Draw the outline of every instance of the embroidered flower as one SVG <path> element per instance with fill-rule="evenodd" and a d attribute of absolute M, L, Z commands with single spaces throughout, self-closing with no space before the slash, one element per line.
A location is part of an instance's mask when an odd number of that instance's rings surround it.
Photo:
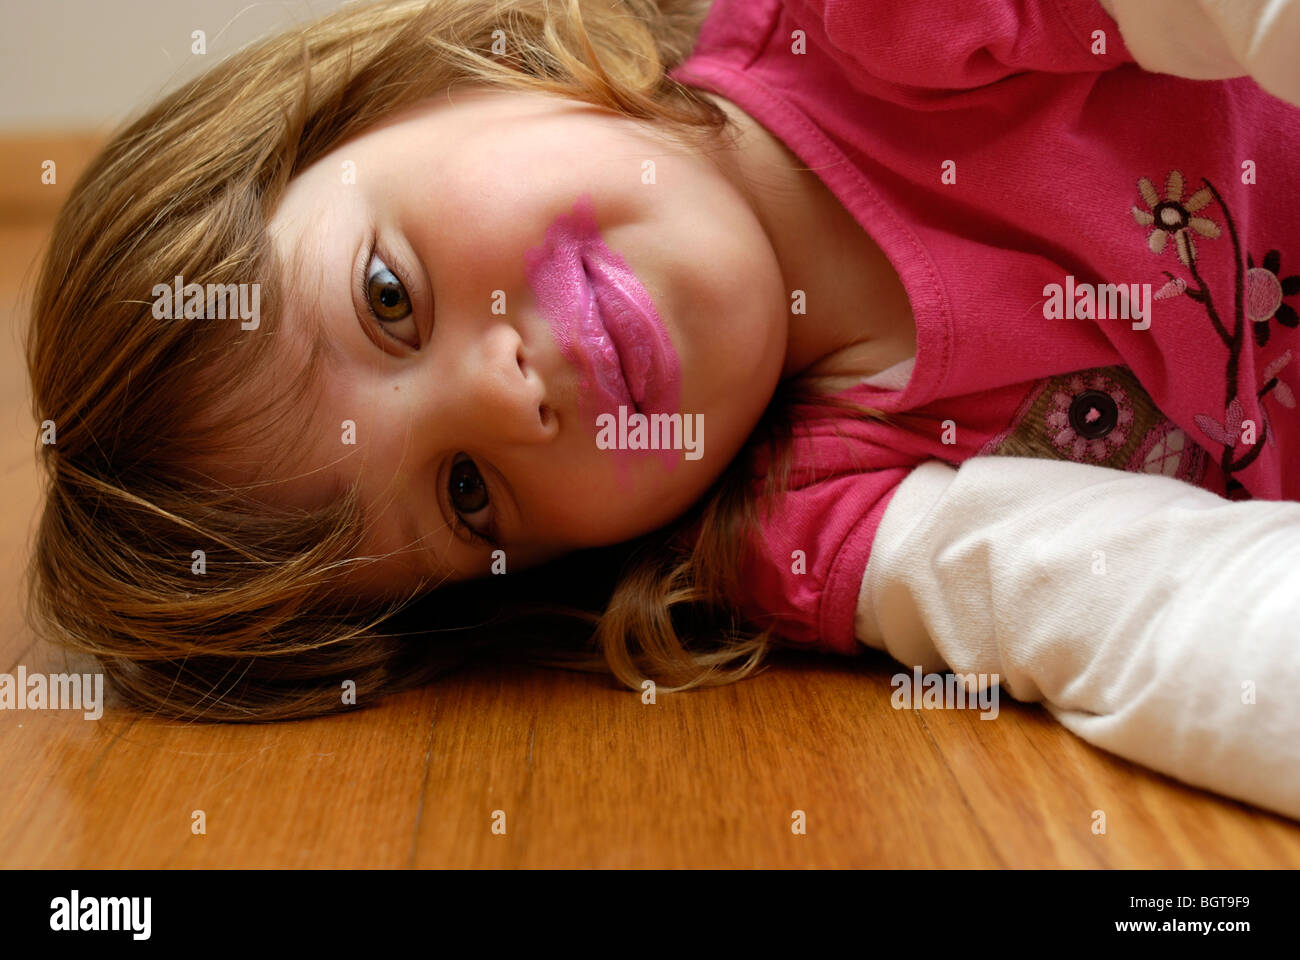
<path fill-rule="evenodd" d="M 1063 455 L 1078 462 L 1102 462 L 1126 442 L 1134 417 L 1133 407 L 1123 387 L 1104 374 L 1077 374 L 1068 381 L 1066 389 L 1056 391 L 1045 414 L 1045 420 L 1052 443 Z"/>
<path fill-rule="evenodd" d="M 1226 419 L 1222 424 L 1216 419 L 1204 414 L 1194 414 L 1194 420 L 1203 432 L 1214 441 L 1230 449 L 1235 448 L 1238 441 L 1244 416 L 1243 405 L 1238 397 L 1234 397 L 1226 411 Z"/>
<path fill-rule="evenodd" d="M 1148 247 L 1156 255 L 1163 251 L 1170 236 L 1174 238 L 1178 256 L 1184 265 L 1190 267 L 1197 255 L 1189 229 L 1204 237 L 1213 238 L 1220 236 L 1220 227 L 1210 218 L 1191 216 L 1211 202 L 1213 195 L 1208 187 L 1198 190 L 1185 200 L 1182 196 L 1184 181 L 1180 170 L 1171 170 L 1167 178 L 1164 200 L 1160 198 L 1150 180 L 1144 176 L 1138 180 L 1138 189 L 1149 210 L 1143 210 L 1137 204 L 1132 207 L 1133 216 L 1139 225 L 1154 227 L 1148 236 Z"/>
<path fill-rule="evenodd" d="M 1165 283 L 1153 296 L 1153 300 L 1160 300 L 1169 299 L 1183 294 L 1187 288 L 1187 282 L 1181 278 L 1175 277 Z"/>
<path fill-rule="evenodd" d="M 1296 398 L 1289 384 L 1280 378 L 1281 371 L 1291 362 L 1292 354 L 1289 350 L 1268 364 L 1264 372 L 1264 385 L 1259 392 L 1261 416 L 1269 445 L 1276 445 L 1266 405 L 1262 402 L 1264 397 L 1271 392 L 1276 400 L 1288 409 L 1294 409 L 1296 405 Z"/>
<path fill-rule="evenodd" d="M 1283 297 L 1300 293 L 1300 275 L 1280 276 L 1280 252 L 1274 248 L 1265 255 L 1262 267 L 1255 267 L 1251 254 L 1247 254 L 1248 269 L 1246 273 L 1245 308 L 1248 319 L 1254 322 L 1254 335 L 1257 346 L 1267 346 L 1270 332 L 1269 321 L 1275 319 L 1281 324 L 1290 328 L 1300 327 L 1300 316 L 1293 307 L 1283 301 Z"/>

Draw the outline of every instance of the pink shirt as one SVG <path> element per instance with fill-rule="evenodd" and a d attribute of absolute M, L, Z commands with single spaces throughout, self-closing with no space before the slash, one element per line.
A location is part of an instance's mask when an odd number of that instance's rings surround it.
<path fill-rule="evenodd" d="M 1300 110 L 1260 90 L 1253 80 L 1196 81 L 1142 71 L 1125 47 L 1116 24 L 1094 0 L 931 0 L 905 3 L 829 0 L 716 0 L 691 57 L 671 74 L 676 80 L 723 95 L 759 121 L 818 174 L 891 260 L 907 291 L 917 325 L 917 354 L 910 378 L 891 387 L 888 374 L 841 395 L 896 415 L 894 425 L 801 412 L 790 491 L 768 517 L 746 565 L 743 613 L 796 643 L 849 654 L 862 650 L 854 637 L 855 604 L 875 531 L 896 487 L 917 464 L 934 457 L 954 465 L 979 454 L 1053 457 L 1125 470 L 1164 473 L 1230 497 L 1300 500 L 1300 425 L 1292 390 L 1300 385 L 1300 182 Z"/>

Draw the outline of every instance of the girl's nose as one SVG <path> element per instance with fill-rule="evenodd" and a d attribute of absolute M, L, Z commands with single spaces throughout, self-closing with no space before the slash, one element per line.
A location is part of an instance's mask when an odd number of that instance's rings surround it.
<path fill-rule="evenodd" d="M 538 368 L 529 361 L 525 347 L 517 331 L 507 323 L 499 323 L 486 330 L 477 331 L 456 363 L 451 395 L 447 399 L 457 417 L 476 440 L 517 445 L 547 444 L 556 435 L 558 424 L 554 411 L 548 403 L 547 387 Z"/>

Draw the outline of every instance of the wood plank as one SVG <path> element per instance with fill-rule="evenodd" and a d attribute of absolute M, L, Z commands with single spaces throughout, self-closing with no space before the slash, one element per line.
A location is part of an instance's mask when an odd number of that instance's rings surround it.
<path fill-rule="evenodd" d="M 0 221 L 7 224 L 52 218 L 70 194 L 71 188 L 100 144 L 106 139 L 104 133 L 95 131 L 75 131 L 71 132 L 8 132 L 0 137 Z M 53 161 L 54 184 L 47 184 L 42 181 L 46 161 Z"/>

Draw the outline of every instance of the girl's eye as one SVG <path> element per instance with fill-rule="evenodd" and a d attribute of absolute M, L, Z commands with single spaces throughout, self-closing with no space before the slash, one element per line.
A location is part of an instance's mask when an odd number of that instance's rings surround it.
<path fill-rule="evenodd" d="M 400 280 L 377 255 L 372 255 L 364 281 L 364 299 L 370 311 L 385 333 L 408 345 L 418 346 L 418 333 L 412 315 L 413 311 L 409 296 Z M 413 334 L 414 343 L 399 335 L 399 326 L 405 323 L 409 328 L 408 332 Z"/>
<path fill-rule="evenodd" d="M 480 541 L 489 542 L 491 538 L 480 532 L 467 522 L 464 515 L 478 513 L 486 509 L 490 502 L 487 489 L 482 477 L 472 460 L 462 455 L 463 459 L 457 459 L 452 466 L 449 479 L 449 493 L 454 513 L 471 537 Z"/>

